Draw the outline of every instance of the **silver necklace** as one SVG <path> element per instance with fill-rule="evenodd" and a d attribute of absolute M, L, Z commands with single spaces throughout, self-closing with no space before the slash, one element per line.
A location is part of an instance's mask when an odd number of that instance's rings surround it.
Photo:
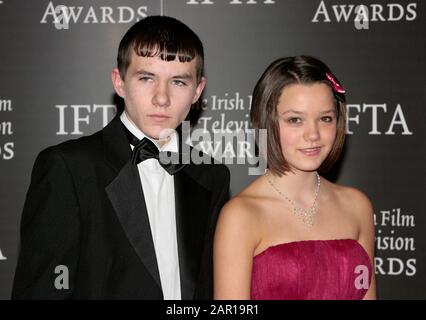
<path fill-rule="evenodd" d="M 266 177 L 271 186 L 277 193 L 288 201 L 291 205 L 293 209 L 294 214 L 300 218 L 301 218 L 304 224 L 309 227 L 313 227 L 313 221 L 314 217 L 317 212 L 317 201 L 320 189 L 321 181 L 319 174 L 316 171 L 317 181 L 317 186 L 313 203 L 309 208 L 302 208 L 296 204 L 293 200 L 279 190 L 274 184 L 270 178 L 269 170 L 266 175 Z"/>

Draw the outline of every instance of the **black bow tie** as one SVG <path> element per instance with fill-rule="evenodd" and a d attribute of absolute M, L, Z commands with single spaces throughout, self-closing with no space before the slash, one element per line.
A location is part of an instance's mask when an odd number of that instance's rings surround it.
<path fill-rule="evenodd" d="M 126 128 L 125 128 L 129 141 L 134 147 L 131 157 L 131 162 L 135 165 L 148 159 L 154 159 L 158 160 L 160 165 L 171 175 L 173 175 L 182 169 L 186 165 L 181 163 L 180 162 L 180 157 L 179 153 L 167 151 L 166 152 L 162 151 L 160 152 L 157 147 L 152 141 L 145 137 L 141 140 L 139 140 Z"/>

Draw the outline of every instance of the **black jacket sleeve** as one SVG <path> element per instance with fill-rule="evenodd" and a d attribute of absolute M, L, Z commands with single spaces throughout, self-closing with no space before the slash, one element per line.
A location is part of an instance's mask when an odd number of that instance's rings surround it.
<path fill-rule="evenodd" d="M 30 186 L 27 195 L 21 219 L 21 227 L 20 250 L 13 284 L 12 299 L 64 299 L 72 297 L 73 288 L 78 262 L 80 229 L 79 206 L 72 177 L 62 155 L 53 148 L 48 148 L 40 153 L 35 162 L 33 169 Z"/>

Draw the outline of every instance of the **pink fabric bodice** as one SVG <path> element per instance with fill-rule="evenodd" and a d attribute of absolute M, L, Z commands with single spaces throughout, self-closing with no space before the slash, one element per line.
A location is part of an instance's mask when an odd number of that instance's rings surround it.
<path fill-rule="evenodd" d="M 284 299 L 297 300 L 312 299 L 317 300 L 328 299 L 332 300 L 337 299 L 351 300 L 356 299 L 362 299 L 367 291 L 366 286 L 366 276 L 368 280 L 368 287 L 371 282 L 371 274 L 372 270 L 370 258 L 364 249 L 357 241 L 350 239 L 339 239 L 337 240 L 317 240 L 299 241 L 280 244 L 270 247 L 254 257 L 253 263 L 251 289 L 251 299 L 258 300 L 277 300 Z"/>

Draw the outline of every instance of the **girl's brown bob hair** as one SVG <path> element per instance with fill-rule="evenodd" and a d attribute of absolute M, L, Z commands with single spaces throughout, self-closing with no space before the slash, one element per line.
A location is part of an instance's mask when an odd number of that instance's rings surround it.
<path fill-rule="evenodd" d="M 290 57 L 280 58 L 269 65 L 258 81 L 254 89 L 251 109 L 250 114 L 252 125 L 256 130 L 263 129 L 267 129 L 267 164 L 270 171 L 275 174 L 280 176 L 291 170 L 282 152 L 280 140 L 277 107 L 282 92 L 285 87 L 294 84 L 311 84 L 319 82 L 329 85 L 335 97 L 337 116 L 337 129 L 336 138 L 333 146 L 330 152 L 318 170 L 321 174 L 330 170 L 339 157 L 343 148 L 345 138 L 346 124 L 346 98 L 344 92 L 341 90 L 336 91 L 335 85 L 327 78 L 327 74 L 333 77 L 335 81 L 339 84 L 339 82 L 328 67 L 323 62 L 313 57 L 305 56 Z"/>

